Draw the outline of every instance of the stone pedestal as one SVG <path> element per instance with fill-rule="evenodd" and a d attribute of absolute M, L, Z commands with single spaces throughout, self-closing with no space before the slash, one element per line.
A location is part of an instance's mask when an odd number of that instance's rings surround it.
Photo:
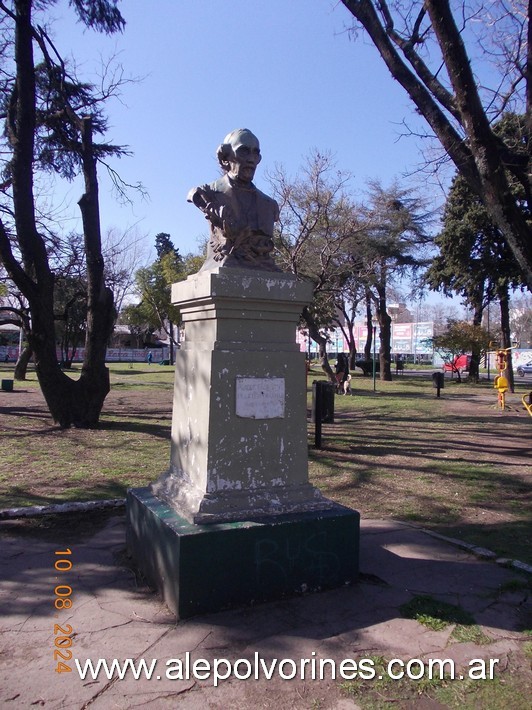
<path fill-rule="evenodd" d="M 330 510 L 274 516 L 242 522 L 196 525 L 185 520 L 170 506 L 151 494 L 149 488 L 129 490 L 127 503 L 128 517 L 127 537 L 128 546 L 134 553 L 140 568 L 152 585 L 160 590 L 169 608 L 180 618 L 261 602 L 339 587 L 357 581 L 359 561 L 359 513 L 339 505 Z"/>
<path fill-rule="evenodd" d="M 304 358 L 294 338 L 302 307 L 311 301 L 311 286 L 297 281 L 292 275 L 221 267 L 201 272 L 172 287 L 172 301 L 179 306 L 185 326 L 185 341 L 176 358 L 170 467 L 151 487 L 129 490 L 127 506 L 127 545 L 144 574 L 163 594 L 166 602 L 180 618 L 233 606 L 337 586 L 354 581 L 358 576 L 359 514 L 325 499 L 308 481 L 308 452 L 306 406 L 306 370 Z"/>
<path fill-rule="evenodd" d="M 222 267 L 199 273 L 172 287 L 172 302 L 179 306 L 185 326 L 185 342 L 176 357 L 176 376 L 174 394 L 170 469 L 152 486 L 153 494 L 167 502 L 191 523 L 206 523 L 245 520 L 251 516 L 292 513 L 331 508 L 331 503 L 308 483 L 306 404 L 306 374 L 304 357 L 295 341 L 295 331 L 302 308 L 311 300 L 311 284 L 298 282 L 291 274 L 252 271 Z"/>

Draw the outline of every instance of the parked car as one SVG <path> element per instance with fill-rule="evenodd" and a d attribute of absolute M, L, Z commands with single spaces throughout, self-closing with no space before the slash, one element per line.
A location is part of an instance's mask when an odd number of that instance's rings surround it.
<path fill-rule="evenodd" d="M 470 364 L 471 360 L 471 355 L 462 354 L 455 357 L 453 361 L 448 363 L 444 363 L 443 368 L 444 371 L 459 372 L 469 371 Z"/>
<path fill-rule="evenodd" d="M 528 374 L 532 373 L 532 360 L 528 362 L 517 367 L 516 371 L 519 376 L 524 377 L 526 373 L 527 374 Z"/>

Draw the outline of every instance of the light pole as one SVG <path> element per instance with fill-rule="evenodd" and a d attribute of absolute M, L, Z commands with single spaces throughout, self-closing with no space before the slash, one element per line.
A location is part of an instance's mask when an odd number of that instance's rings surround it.
<path fill-rule="evenodd" d="M 490 349 L 489 351 L 490 345 L 490 302 L 488 298 L 487 307 L 487 326 L 488 340 L 487 361 L 487 377 L 488 383 L 490 380 Z"/>
<path fill-rule="evenodd" d="M 22 353 L 23 333 L 23 329 L 21 324 L 19 327 L 19 335 L 18 354 L 18 359 L 19 361 Z"/>
<path fill-rule="evenodd" d="M 376 391 L 376 326 L 373 326 L 373 390 Z"/>

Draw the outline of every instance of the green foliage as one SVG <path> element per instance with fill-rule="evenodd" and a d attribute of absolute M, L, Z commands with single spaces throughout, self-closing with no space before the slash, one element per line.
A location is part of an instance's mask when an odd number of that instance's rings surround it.
<path fill-rule="evenodd" d="M 135 275 L 137 290 L 141 300 L 138 305 L 125 307 L 121 315 L 121 320 L 132 328 L 134 333 L 151 332 L 158 329 L 163 330 L 172 338 L 172 329 L 169 324 L 179 324 L 181 320 L 179 310 L 171 302 L 171 285 L 176 282 L 182 280 L 186 277 L 186 269 L 178 250 L 174 246 L 168 234 L 162 232 L 156 236 L 156 247 L 159 257 L 149 266 L 138 270 Z"/>
<path fill-rule="evenodd" d="M 65 76 L 63 68 L 42 63 L 35 67 L 37 99 L 36 105 L 37 113 L 36 117 L 37 129 L 35 134 L 36 162 L 42 170 L 58 174 L 69 180 L 73 180 L 82 168 L 82 156 L 81 139 L 78 122 L 65 120 L 65 102 L 67 101 L 73 111 L 91 116 L 91 124 L 94 135 L 103 135 L 107 130 L 107 122 L 103 110 L 96 100 L 97 90 L 95 86 L 89 83 L 68 81 Z M 102 159 L 108 156 L 121 156 L 126 154 L 125 150 L 119 146 L 103 143 L 94 143 L 94 154 L 97 159 Z"/>
<path fill-rule="evenodd" d="M 170 234 L 166 233 L 158 233 L 155 237 L 155 246 L 157 254 L 157 258 L 160 259 L 164 256 L 168 254 L 173 253 L 179 260 L 179 254 L 178 250 L 174 246 Z"/>
<path fill-rule="evenodd" d="M 485 634 L 481 627 L 475 624 L 469 625 L 457 624 L 453 630 L 451 637 L 454 641 L 461 643 L 473 643 L 479 645 L 486 645 L 492 642 L 492 638 Z"/>
<path fill-rule="evenodd" d="M 184 271 L 187 276 L 197 273 L 201 268 L 204 262 L 206 257 L 206 253 L 205 252 L 201 254 L 187 254 L 183 262 Z"/>
<path fill-rule="evenodd" d="M 470 352 L 477 349 L 481 351 L 488 349 L 490 340 L 488 332 L 481 326 L 473 325 L 465 321 L 459 321 L 451 319 L 448 322 L 446 331 L 439 335 L 434 336 L 430 341 L 435 351 L 439 353 L 445 362 L 451 362 L 456 356 Z"/>
<path fill-rule="evenodd" d="M 60 276 L 55 279 L 54 300 L 54 313 L 56 320 L 56 334 L 60 342 L 63 362 L 68 363 L 72 360 L 78 347 L 82 342 L 85 334 L 87 314 L 86 280 L 80 277 Z"/>
<path fill-rule="evenodd" d="M 69 0 L 69 4 L 73 5 L 80 19 L 86 26 L 107 34 L 111 34 L 123 30 L 125 26 L 125 21 L 117 7 L 117 0 Z"/>
<path fill-rule="evenodd" d="M 513 254 L 500 230 L 488 213 L 481 199 L 473 192 L 464 178 L 458 174 L 454 178 L 445 206 L 442 231 L 434 241 L 440 252 L 425 275 L 426 281 L 432 290 L 442 290 L 447 296 L 456 293 L 463 295 L 470 304 L 481 303 L 486 292 L 490 300 L 498 296 L 502 288 L 515 288 L 523 284 L 523 276 Z M 515 114 L 508 114 L 496 125 L 496 131 L 504 143 L 517 157 L 520 151 L 527 151 L 523 141 L 523 117 Z M 510 176 L 510 185 L 517 202 L 527 217 L 522 185 Z"/>
<path fill-rule="evenodd" d="M 423 264 L 423 249 L 431 244 L 432 240 L 426 231 L 432 219 L 432 214 L 427 210 L 424 201 L 413 190 L 401 187 L 396 180 L 387 189 L 378 181 L 369 181 L 369 205 L 365 209 L 368 256 L 391 262 L 395 270 L 415 268 Z"/>

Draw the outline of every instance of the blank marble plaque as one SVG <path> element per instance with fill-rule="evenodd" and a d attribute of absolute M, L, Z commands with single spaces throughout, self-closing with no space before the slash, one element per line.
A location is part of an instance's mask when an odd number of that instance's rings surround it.
<path fill-rule="evenodd" d="M 284 418 L 285 414 L 285 378 L 236 378 L 236 415 L 245 418 L 261 419 Z"/>

